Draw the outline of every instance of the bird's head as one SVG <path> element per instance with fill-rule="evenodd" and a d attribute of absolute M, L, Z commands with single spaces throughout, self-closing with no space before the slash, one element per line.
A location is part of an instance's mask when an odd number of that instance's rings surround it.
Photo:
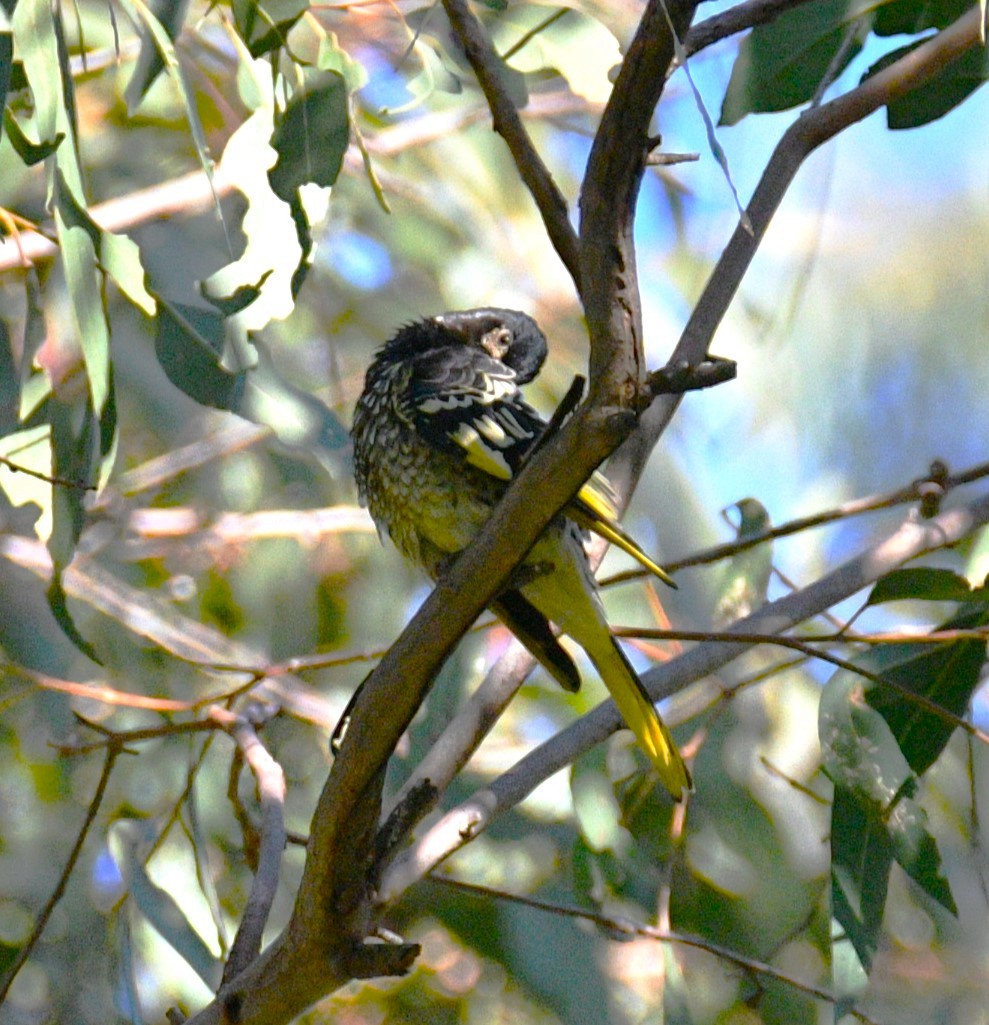
<path fill-rule="evenodd" d="M 533 379 L 539 371 L 546 357 L 548 348 L 545 336 L 533 319 L 520 311 L 491 307 L 438 314 L 403 326 L 381 351 L 391 360 L 401 360 L 432 350 L 456 346 L 467 346 L 479 349 L 491 358 L 498 360 L 515 371 L 517 380 L 521 385 Z"/>

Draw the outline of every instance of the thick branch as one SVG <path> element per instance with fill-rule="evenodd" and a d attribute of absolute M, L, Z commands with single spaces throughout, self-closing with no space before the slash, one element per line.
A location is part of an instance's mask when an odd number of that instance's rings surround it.
<path fill-rule="evenodd" d="M 576 235 L 570 223 L 567 203 L 535 148 L 523 124 L 519 113 L 502 83 L 502 64 L 480 22 L 470 10 L 466 0 L 443 0 L 443 4 L 452 27 L 465 52 L 491 110 L 494 130 L 503 137 L 511 152 L 520 176 L 536 202 L 551 242 L 573 278 L 579 292 L 581 287 L 581 269 Z"/>
<path fill-rule="evenodd" d="M 645 372 L 641 333 L 641 309 L 636 273 L 633 234 L 635 207 L 647 155 L 652 147 L 649 126 L 666 81 L 666 74 L 674 55 L 674 32 L 684 34 L 696 5 L 694 0 L 650 0 L 624 60 L 594 140 L 580 197 L 581 225 L 580 231 L 581 291 L 591 344 L 590 371 L 591 394 L 601 394 L 606 402 L 627 409 L 636 409 Z"/>
<path fill-rule="evenodd" d="M 524 799 L 536 786 L 592 748 L 623 724 L 613 702 L 607 701 L 522 759 L 515 767 L 438 821 L 386 874 L 378 893 L 382 904 L 390 904 L 431 869 L 486 828 L 497 817 Z M 891 536 L 808 587 L 768 605 L 730 627 L 729 633 L 778 634 L 850 597 L 900 565 L 927 552 L 953 544 L 989 521 L 989 497 L 985 496 L 965 508 L 953 510 L 926 522 L 907 521 Z M 751 644 L 743 641 L 703 644 L 644 675 L 643 680 L 653 699 L 669 696 L 714 673 L 753 648 Z M 687 717 L 675 705 L 665 717 L 673 726 Z"/>

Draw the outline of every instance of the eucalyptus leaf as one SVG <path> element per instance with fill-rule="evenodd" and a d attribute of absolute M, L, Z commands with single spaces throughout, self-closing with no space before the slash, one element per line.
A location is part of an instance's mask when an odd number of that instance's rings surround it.
<path fill-rule="evenodd" d="M 773 21 L 757 26 L 740 44 L 723 102 L 720 121 L 721 125 L 734 125 L 748 114 L 785 110 L 811 100 L 826 74 L 842 71 L 859 52 L 871 21 L 873 4 L 866 0 L 821 0 L 787 9 Z M 830 66 L 840 50 L 841 58 L 837 69 Z"/>
<path fill-rule="evenodd" d="M 835 917 L 845 932 L 863 966 L 869 969 L 878 944 L 888 890 L 889 872 L 893 862 L 893 847 L 889 837 L 875 816 L 845 787 L 836 787 L 832 806 L 831 837 L 832 909 Z"/>
<path fill-rule="evenodd" d="M 137 109 L 142 99 L 166 65 L 150 27 L 146 24 L 142 26 L 139 56 L 124 95 L 128 110 L 132 112 Z M 149 6 L 161 26 L 168 39 L 174 42 L 180 34 L 188 11 L 189 0 L 155 0 Z"/>
<path fill-rule="evenodd" d="M 173 895 L 151 879 L 145 866 L 138 857 L 137 846 L 123 829 L 119 829 L 117 834 L 121 839 L 121 870 L 126 882 L 129 894 L 145 919 L 186 961 L 210 989 L 217 989 L 222 975 L 222 965 L 193 927 Z"/>
<path fill-rule="evenodd" d="M 213 161 L 210 155 L 194 95 L 183 75 L 172 41 L 161 23 L 143 0 L 120 0 L 121 4 L 136 24 L 142 25 L 154 43 L 163 64 L 178 91 L 183 104 L 187 122 L 200 164 L 212 187 L 213 177 Z M 222 223 L 223 217 L 219 202 L 214 193 L 216 209 Z"/>
<path fill-rule="evenodd" d="M 913 772 L 921 776 L 941 754 L 956 729 L 954 724 L 904 695 L 903 691 L 916 694 L 956 717 L 963 716 L 978 684 L 986 658 L 986 641 L 978 639 L 962 639 L 948 643 L 896 645 L 884 647 L 862 659 L 862 664 L 875 669 L 891 686 L 873 686 L 868 689 L 868 700 L 885 718 Z M 983 600 L 964 604 L 957 614 L 942 624 L 939 629 L 948 631 L 979 628 L 989 622 L 989 605 Z M 972 593 L 984 598 L 986 589 L 982 588 Z"/>
<path fill-rule="evenodd" d="M 333 72 L 324 72 L 317 78 L 311 78 L 289 104 L 277 125 L 271 143 L 278 155 L 275 165 L 268 174 L 274 192 L 290 205 L 297 200 L 297 190 L 310 183 L 332 187 L 338 176 L 349 141 L 350 134 L 346 86 L 343 75 Z"/>
<path fill-rule="evenodd" d="M 16 153 L 27 166 L 31 166 L 42 161 L 53 154 L 65 138 L 64 133 L 58 132 L 52 140 L 33 141 L 24 130 L 9 108 L 3 111 L 2 125 Z M 0 51 L 0 65 L 3 61 L 3 55 Z M 0 50 L 2 50 L 2 37 L 0 37 Z"/>
<path fill-rule="evenodd" d="M 130 238 L 107 231 L 99 226 L 80 203 L 65 180 L 60 168 L 55 169 L 57 187 L 54 192 L 54 201 L 59 212 L 66 225 L 80 229 L 88 235 L 99 267 L 112 278 L 127 298 L 148 316 L 153 316 L 155 312 L 155 301 L 147 289 L 145 272 L 137 244 Z"/>
<path fill-rule="evenodd" d="M 971 5 L 970 0 L 894 0 L 877 5 L 873 29 L 877 36 L 904 35 L 915 35 L 934 28 L 939 29 L 945 28 L 963 14 Z"/>
<path fill-rule="evenodd" d="M 6 114 L 5 106 L 12 75 L 13 57 L 13 33 L 8 13 L 4 5 L 0 3 L 0 109 Z M 0 124 L 0 138 L 2 138 L 2 124 Z"/>
<path fill-rule="evenodd" d="M 91 236 L 81 224 L 68 222 L 63 214 L 64 204 L 58 199 L 53 214 L 73 316 L 76 324 L 79 343 L 82 349 L 90 392 L 94 408 L 101 412 L 109 398 L 110 378 L 109 328 L 100 285 L 97 261 Z"/>
<path fill-rule="evenodd" d="M 270 185 L 275 194 L 289 205 L 302 257 L 296 265 L 291 284 L 292 295 L 297 296 L 307 272 L 313 247 L 312 228 L 302 190 L 311 185 L 327 188 L 334 184 L 339 174 L 350 139 L 350 126 L 346 84 L 342 75 L 334 72 L 322 72 L 308 80 L 305 87 L 291 101 L 277 125 L 271 143 L 279 156 L 268 174 Z"/>
<path fill-rule="evenodd" d="M 887 124 L 890 129 L 897 130 L 919 127 L 938 119 L 951 111 L 989 79 L 989 53 L 983 46 L 975 46 L 968 50 L 918 87 L 887 104 Z M 865 80 L 908 54 L 925 40 L 921 40 L 890 52 L 870 67 L 863 77 Z"/>
<path fill-rule="evenodd" d="M 231 7 L 236 28 L 252 56 L 256 58 L 286 45 L 288 32 L 309 8 L 309 0 L 240 0 L 232 0 Z"/>
<path fill-rule="evenodd" d="M 47 592 L 49 607 L 62 630 L 75 646 L 95 662 L 100 663 L 100 659 L 91 645 L 78 629 L 68 608 L 62 577 L 73 556 L 85 522 L 85 497 L 88 489 L 95 487 L 94 468 L 98 458 L 99 425 L 89 397 L 84 402 L 71 404 L 60 401 L 53 396 L 45 405 L 51 427 L 52 475 L 65 483 L 52 485 L 52 529 L 47 543 L 53 566 L 53 576 Z"/>
<path fill-rule="evenodd" d="M 221 357 L 226 347 L 225 319 L 220 313 L 207 309 L 185 305 L 159 297 L 155 346 L 158 359 L 167 376 L 179 389 L 201 404 L 225 410 L 232 409 L 243 392 L 246 371 L 231 372 L 221 367 Z"/>
<path fill-rule="evenodd" d="M 972 597 L 972 588 L 964 577 L 946 569 L 923 567 L 901 568 L 880 579 L 873 588 L 867 600 L 869 606 L 900 600 L 966 601 Z"/>

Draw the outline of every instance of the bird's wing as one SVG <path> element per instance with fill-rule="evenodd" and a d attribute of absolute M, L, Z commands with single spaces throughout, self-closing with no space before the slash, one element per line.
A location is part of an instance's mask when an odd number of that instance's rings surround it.
<path fill-rule="evenodd" d="M 515 370 L 471 347 L 449 347 L 432 350 L 416 358 L 409 385 L 407 417 L 413 420 L 419 435 L 444 452 L 461 456 L 467 463 L 500 480 L 509 481 L 544 432 L 547 424 L 524 399 L 517 385 Z M 620 527 L 616 500 L 607 479 L 596 472 L 567 508 L 568 513 L 583 529 L 595 532 L 636 559 L 645 568 L 672 587 L 676 586 L 670 576 Z"/>
<path fill-rule="evenodd" d="M 569 515 L 584 529 L 594 532 L 630 555 L 648 570 L 669 586 L 676 588 L 675 582 L 655 561 L 651 559 L 631 536 L 625 532 L 619 523 L 617 501 L 610 484 L 601 473 L 596 472 L 581 489 L 568 508 Z"/>
<path fill-rule="evenodd" d="M 419 436 L 446 453 L 460 456 L 469 464 L 500 480 L 510 480 L 532 446 L 545 430 L 545 423 L 536 411 L 524 401 L 517 385 L 515 372 L 500 361 L 468 347 L 451 347 L 433 350 L 417 357 L 408 388 L 406 414 L 413 420 Z"/>

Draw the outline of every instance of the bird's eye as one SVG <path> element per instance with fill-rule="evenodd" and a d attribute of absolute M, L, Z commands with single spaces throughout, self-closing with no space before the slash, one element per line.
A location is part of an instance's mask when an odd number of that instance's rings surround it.
<path fill-rule="evenodd" d="M 512 338 L 511 332 L 502 325 L 484 334 L 481 339 L 481 346 L 489 355 L 498 360 L 502 360 L 509 349 Z"/>

